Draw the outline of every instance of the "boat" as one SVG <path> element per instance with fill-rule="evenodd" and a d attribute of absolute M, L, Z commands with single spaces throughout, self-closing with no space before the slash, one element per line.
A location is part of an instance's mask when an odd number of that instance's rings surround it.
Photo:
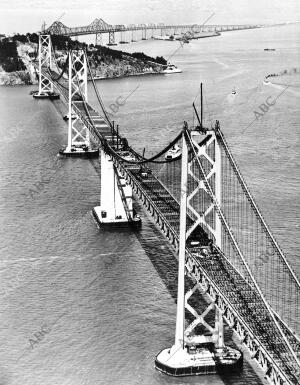
<path fill-rule="evenodd" d="M 270 82 L 269 77 L 274 76 L 272 75 L 268 75 L 264 78 L 263 83 L 264 85 L 268 85 L 271 84 L 271 80 Z"/>
<path fill-rule="evenodd" d="M 174 65 L 169 64 L 163 71 L 163 73 L 168 74 L 176 73 L 180 73 L 183 71 L 179 69 Z"/>
<path fill-rule="evenodd" d="M 274 51 L 277 49 L 271 48 L 265 48 L 264 51 Z"/>
<path fill-rule="evenodd" d="M 181 156 L 182 152 L 180 147 L 179 145 L 175 145 L 166 153 L 165 158 L 167 160 L 173 160 L 177 159 Z"/>
<path fill-rule="evenodd" d="M 69 119 L 69 114 L 65 114 L 67 115 L 64 115 L 63 120 L 68 121 Z M 77 114 L 73 113 L 71 115 L 71 119 L 74 120 L 75 120 L 77 116 L 75 115 Z"/>
<path fill-rule="evenodd" d="M 235 87 L 232 91 L 232 95 L 236 95 L 237 91 L 236 93 Z"/>

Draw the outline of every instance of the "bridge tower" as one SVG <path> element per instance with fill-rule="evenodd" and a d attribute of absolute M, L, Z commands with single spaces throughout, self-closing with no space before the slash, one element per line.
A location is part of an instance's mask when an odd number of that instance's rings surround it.
<path fill-rule="evenodd" d="M 154 32 L 156 25 L 153 23 L 149 23 L 148 26 L 148 28 L 151 28 L 151 34 L 150 38 L 154 38 Z"/>
<path fill-rule="evenodd" d="M 125 179 L 115 165 L 112 157 L 103 150 L 101 152 L 101 178 L 100 201 L 100 206 L 93 207 L 93 215 L 99 225 L 115 225 L 120 226 L 128 224 L 138 228 L 141 224 L 141 220 L 139 216 L 135 214 L 133 207 L 132 188 L 125 180 Z"/>
<path fill-rule="evenodd" d="M 126 38 L 126 31 L 120 31 L 120 39 L 119 43 L 121 44 L 125 44 L 127 43 Z"/>
<path fill-rule="evenodd" d="M 73 106 L 84 108 L 84 103 L 86 103 L 88 98 L 87 91 L 87 67 L 86 56 L 83 50 L 70 50 L 68 54 L 68 62 L 69 66 L 68 73 L 68 80 L 69 84 L 68 91 L 68 113 L 66 117 L 68 121 L 68 143 L 66 148 L 60 151 L 60 155 L 73 156 L 82 156 L 93 157 L 99 155 L 99 149 L 91 149 L 90 135 L 89 131 L 83 122 L 81 122 L 79 117 L 74 110 Z"/>
<path fill-rule="evenodd" d="M 95 46 L 99 45 L 103 45 L 102 33 L 96 33 L 95 36 Z"/>
<path fill-rule="evenodd" d="M 116 43 L 115 42 L 115 32 L 113 31 L 109 31 L 109 41 L 107 45 L 109 46 L 113 46 L 118 44 Z"/>
<path fill-rule="evenodd" d="M 43 68 L 51 68 L 52 62 L 52 48 L 51 39 L 50 35 L 44 34 L 39 34 L 39 46 L 38 50 L 39 62 L 38 74 L 39 82 L 39 88 L 38 92 L 33 95 L 34 98 L 40 99 L 44 99 L 49 98 L 49 94 L 53 94 L 53 84 L 47 78 L 43 73 Z"/>
<path fill-rule="evenodd" d="M 134 32 L 136 31 L 132 30 L 132 33 L 131 42 L 135 42 L 136 41 L 134 35 L 135 37 Z"/>
<path fill-rule="evenodd" d="M 197 281 L 193 283 L 193 287 L 185 293 L 185 275 L 189 273 L 189 268 L 186 264 L 186 241 L 193 233 L 196 240 L 200 227 L 205 227 L 210 239 L 207 246 L 200 247 L 199 257 L 208 259 L 216 246 L 221 247 L 221 223 L 213 203 L 208 199 L 203 199 L 201 203 L 194 197 L 198 194 L 204 195 L 207 188 L 204 179 L 212 186 L 216 201 L 221 205 L 221 152 L 215 130 L 207 130 L 203 140 L 203 132 L 195 131 L 185 131 L 182 140 L 181 190 L 180 211 L 180 228 L 179 241 L 178 276 L 177 309 L 175 339 L 174 346 L 161 351 L 156 358 L 155 365 L 158 370 L 173 376 L 180 376 L 215 373 L 227 366 L 226 359 L 232 360 L 229 365 L 232 369 L 240 367 L 242 360 L 242 355 L 239 351 L 225 346 L 224 339 L 224 329 L 222 311 L 216 306 L 216 298 L 212 298 L 210 305 L 200 312 L 192 306 L 189 302 L 194 293 L 198 290 L 203 294 L 207 293 L 208 287 Z M 202 177 L 196 171 L 200 157 L 206 159 L 206 175 Z M 214 326 L 210 326 L 212 322 L 205 319 L 209 313 L 214 311 Z M 190 313 L 194 319 L 190 324 L 186 325 L 186 312 Z M 192 216 L 194 220 L 192 225 L 187 229 L 187 215 Z M 203 334 L 203 327 L 207 332 Z"/>

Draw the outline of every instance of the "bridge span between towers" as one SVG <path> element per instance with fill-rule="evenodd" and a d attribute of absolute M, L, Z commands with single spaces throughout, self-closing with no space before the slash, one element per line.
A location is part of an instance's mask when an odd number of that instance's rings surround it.
<path fill-rule="evenodd" d="M 234 331 L 241 344 L 258 364 L 267 380 L 274 385 L 299 384 L 300 372 L 300 341 L 299 337 L 300 289 L 299 281 L 279 247 L 246 184 L 218 122 L 210 129 L 204 127 L 201 118 L 196 126 L 190 127 L 185 121 L 181 132 L 161 151 L 149 159 L 134 150 L 109 118 L 94 81 L 92 83 L 99 103 L 100 113 L 88 103 L 87 86 L 87 76 L 89 65 L 85 52 L 80 50 L 68 52 L 65 68 L 59 69 L 53 56 L 50 35 L 41 35 L 39 46 L 39 65 L 35 65 L 39 75 L 39 90 L 35 97 L 44 98 L 60 95 L 68 106 L 68 146 L 61 154 L 68 155 L 93 154 L 93 146 L 101 148 L 101 203 L 92 211 L 99 225 L 141 224 L 139 218 L 133 210 L 132 195 L 141 202 L 150 216 L 178 253 L 178 288 L 175 342 L 171 349 L 165 349 L 156 357 L 155 365 L 158 370 L 174 376 L 221 372 L 227 368 L 239 370 L 243 358 L 240 352 L 225 345 L 224 338 L 224 322 Z M 199 296 L 204 296 L 208 303 L 205 309 L 199 308 Z M 181 150 L 180 156 L 168 157 L 175 147 L 180 145 Z M 205 319 L 210 312 L 214 312 L 214 326 Z"/>
<path fill-rule="evenodd" d="M 68 27 L 59 21 L 56 21 L 43 32 L 44 34 L 59 35 L 70 37 L 77 37 L 83 35 L 96 34 L 96 41 L 101 41 L 101 34 L 109 34 L 109 45 L 115 45 L 115 33 L 120 33 L 122 37 L 127 32 L 132 32 L 132 41 L 135 41 L 134 31 L 142 31 L 142 40 L 146 40 L 148 38 L 153 38 L 155 33 L 175 35 L 185 34 L 186 38 L 190 32 L 194 37 L 197 33 L 206 32 L 222 32 L 258 28 L 263 27 L 263 25 L 257 24 L 232 24 L 228 25 L 206 24 L 206 22 L 199 24 L 169 24 L 159 23 L 137 24 L 132 24 L 126 25 L 122 24 L 114 25 L 106 23 L 102 18 L 96 18 L 92 23 L 86 26 L 74 27 Z M 124 42 L 124 38 L 122 38 L 122 42 Z"/>

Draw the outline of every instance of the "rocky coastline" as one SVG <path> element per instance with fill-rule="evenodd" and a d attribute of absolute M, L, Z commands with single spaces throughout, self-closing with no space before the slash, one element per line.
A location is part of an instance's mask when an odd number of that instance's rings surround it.
<path fill-rule="evenodd" d="M 12 67 L 7 68 L 4 63 L 0 63 L 0 86 L 15 86 L 35 84 L 37 83 L 37 78 L 34 69 L 33 65 L 31 64 L 32 56 L 35 52 L 37 44 L 32 43 L 24 44 L 20 42 L 16 42 L 16 46 L 17 58 L 21 63 L 21 68 L 24 68 L 19 70 L 11 71 Z M 7 58 L 11 61 L 12 59 L 11 57 Z"/>

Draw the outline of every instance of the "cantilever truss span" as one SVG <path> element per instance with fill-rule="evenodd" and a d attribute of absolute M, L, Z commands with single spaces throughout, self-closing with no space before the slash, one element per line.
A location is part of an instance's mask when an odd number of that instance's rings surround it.
<path fill-rule="evenodd" d="M 79 95 L 72 103 L 73 111 L 95 141 L 113 157 L 115 166 L 132 187 L 136 196 L 177 251 L 179 246 L 179 200 L 184 186 L 188 197 L 187 218 L 188 238 L 186 252 L 186 274 L 190 277 L 192 284 L 189 296 L 203 295 L 218 308 L 227 324 L 233 329 L 241 341 L 260 366 L 270 383 L 278 385 L 289 384 L 297 384 L 300 377 L 300 343 L 299 336 L 300 288 L 299 281 L 270 231 L 239 170 L 219 125 L 203 134 L 187 131 L 189 160 L 187 186 L 180 185 L 180 175 L 181 171 L 179 162 L 166 163 L 152 166 L 146 165 L 147 173 L 142 173 L 140 164 L 128 163 L 117 156 L 114 144 L 117 136 L 119 144 L 122 139 L 105 117 L 105 111 L 99 113 L 88 104 L 83 95 Z M 42 73 L 62 95 L 68 102 L 68 83 L 62 79 L 59 83 L 54 80 L 54 72 L 42 67 Z M 203 257 L 202 248 L 209 246 L 207 257 Z M 139 159 L 129 146 L 127 149 L 133 158 Z M 198 240 L 198 244 L 189 241 L 194 237 Z M 187 324 L 186 331 L 192 330 Z"/>
<path fill-rule="evenodd" d="M 132 31 L 143 31 L 143 37 L 146 38 L 146 32 L 151 30 L 152 36 L 154 30 L 166 31 L 167 32 L 172 31 L 172 33 L 183 31 L 199 32 L 204 30 L 209 31 L 228 31 L 246 29 L 250 29 L 262 27 L 262 25 L 255 25 L 251 24 L 243 25 L 214 25 L 196 24 L 190 25 L 186 24 L 182 25 L 166 25 L 161 23 L 156 24 L 152 23 L 147 24 L 113 25 L 106 23 L 102 18 L 96 18 L 92 23 L 86 26 L 74 27 L 68 27 L 59 21 L 55 21 L 52 25 L 43 32 L 44 34 L 70 36 L 75 36 L 102 33 L 110 33 Z"/>

